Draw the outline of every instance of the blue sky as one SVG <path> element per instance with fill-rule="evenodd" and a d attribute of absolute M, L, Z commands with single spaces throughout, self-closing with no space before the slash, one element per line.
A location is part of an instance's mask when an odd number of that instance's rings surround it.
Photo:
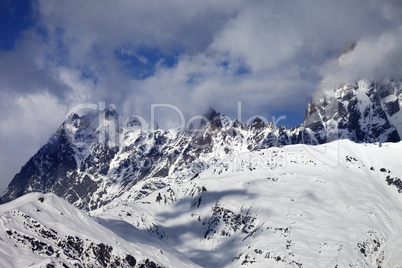
<path fill-rule="evenodd" d="M 211 107 L 233 119 L 237 117 L 237 103 L 242 102 L 242 118 L 244 122 L 252 116 L 262 116 L 269 119 L 285 115 L 287 119 L 279 122 L 287 127 L 302 123 L 305 108 L 311 97 L 325 85 L 326 89 L 340 82 L 353 82 L 360 77 L 378 78 L 399 73 L 402 52 L 402 10 L 400 1 L 328 1 L 288 1 L 192 0 L 150 1 L 124 0 L 120 1 L 92 0 L 85 1 L 3 0 L 0 4 L 0 167 L 2 174 L 0 181 L 1 191 L 17 171 L 55 131 L 71 108 L 81 103 L 100 103 L 114 104 L 118 112 L 126 116 L 137 115 L 149 118 L 151 104 L 164 103 L 178 107 L 187 118 L 202 114 Z M 341 66 L 334 60 L 337 55 L 350 41 L 357 41 L 355 56 Z M 174 112 L 159 111 L 157 120 L 160 126 L 171 127 L 176 124 Z"/>
<path fill-rule="evenodd" d="M 0 5 L 0 50 L 10 50 L 14 48 L 17 39 L 20 33 L 30 27 L 34 21 L 33 20 L 33 16 L 31 6 L 28 1 L 17 0 L 15 1 L 3 1 Z"/>

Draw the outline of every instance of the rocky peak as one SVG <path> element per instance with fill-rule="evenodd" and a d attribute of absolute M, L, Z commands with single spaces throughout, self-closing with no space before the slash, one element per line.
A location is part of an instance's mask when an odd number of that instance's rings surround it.
<path fill-rule="evenodd" d="M 304 123 L 303 125 L 315 132 L 323 130 L 334 129 L 338 132 L 338 138 L 345 139 L 349 139 L 356 142 L 362 142 L 389 141 L 394 142 L 400 140 L 397 129 L 390 121 L 390 115 L 399 111 L 400 103 L 394 101 L 398 98 L 389 90 L 389 86 L 380 86 L 372 81 L 363 79 L 354 84 L 342 84 L 335 88 L 332 95 L 326 94 L 317 98 L 312 99 L 306 110 Z M 390 104 L 386 103 L 388 99 L 392 100 Z M 392 98 L 383 97 L 393 95 Z M 382 87 L 388 88 L 382 91 Z"/>
<path fill-rule="evenodd" d="M 344 48 L 341 53 L 337 56 L 337 60 L 342 60 L 342 58 L 351 53 L 355 48 L 357 44 L 355 41 L 351 41 L 353 42 L 348 43 Z"/>
<path fill-rule="evenodd" d="M 128 118 L 125 123 L 126 123 L 125 126 L 126 127 L 130 129 L 141 129 L 142 127 L 142 123 L 138 117 L 134 116 L 133 116 L 129 118 Z"/>
<path fill-rule="evenodd" d="M 257 116 L 258 117 L 255 117 L 251 126 L 251 128 L 260 129 L 264 127 L 265 127 L 265 125 L 263 121 Z"/>
<path fill-rule="evenodd" d="M 113 106 L 109 106 L 109 107 L 104 110 L 105 111 L 101 111 L 99 112 L 104 113 L 106 119 L 112 120 L 117 118 L 118 116 L 118 114 Z"/>
<path fill-rule="evenodd" d="M 223 125 L 222 126 L 221 114 L 212 108 L 211 108 L 207 110 L 207 112 L 203 115 L 207 120 L 207 122 L 204 121 L 206 120 L 202 120 L 200 124 L 200 129 L 202 129 L 206 127 L 210 127 L 211 130 L 214 131 L 218 129 L 221 129 Z"/>
<path fill-rule="evenodd" d="M 242 128 L 243 126 L 243 124 L 237 119 L 235 119 L 232 123 L 232 127 L 235 128 Z"/>
<path fill-rule="evenodd" d="M 264 124 L 260 118 L 256 117 L 251 126 L 245 127 L 237 120 L 233 121 L 213 109 L 209 109 L 204 115 L 207 120 L 201 120 L 200 128 L 197 132 L 187 131 L 182 132 L 157 130 L 139 131 L 141 123 L 137 117 L 130 118 L 123 127 L 119 127 L 118 115 L 114 110 L 104 111 L 106 114 L 70 115 L 60 127 L 52 139 L 35 154 L 14 178 L 0 201 L 5 203 L 29 192 L 52 192 L 64 198 L 78 207 L 90 210 L 103 206 L 127 191 L 133 191 L 132 198 L 140 198 L 152 192 L 154 188 L 164 187 L 164 183 L 148 185 L 147 181 L 152 182 L 173 176 L 195 176 L 206 168 L 221 153 L 229 155 L 237 151 L 255 150 L 291 144 L 320 144 L 339 139 L 347 139 L 357 142 L 399 142 L 402 132 L 402 119 L 401 104 L 402 82 L 394 80 L 379 84 L 369 80 L 362 80 L 355 83 L 341 84 L 331 91 L 311 99 L 306 110 L 304 122 L 299 126 L 289 130 L 283 127 L 277 127 L 271 122 Z"/>

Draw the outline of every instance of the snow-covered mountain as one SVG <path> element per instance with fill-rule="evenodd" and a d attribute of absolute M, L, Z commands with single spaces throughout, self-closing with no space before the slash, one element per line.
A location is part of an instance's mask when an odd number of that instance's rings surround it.
<path fill-rule="evenodd" d="M 141 198 L 134 186 L 107 204 L 89 212 L 90 216 L 53 194 L 30 193 L 0 207 L 1 247 L 0 263 L 5 267 L 57 267 L 79 265 L 83 267 L 109 267 L 130 266 L 133 262 L 150 265 L 141 267 L 197 267 L 238 267 L 243 265 L 255 267 L 401 267 L 402 235 L 402 189 L 400 157 L 402 143 L 357 144 L 346 139 L 318 146 L 297 145 L 234 153 L 226 157 L 221 157 L 194 177 L 181 175 L 162 178 L 149 178 L 138 183 L 138 189 L 147 189 L 152 185 L 160 186 Z"/>
<path fill-rule="evenodd" d="M 293 144 L 322 144 L 339 139 L 347 139 L 357 142 L 398 142 L 402 133 L 402 81 L 392 81 L 378 85 L 364 79 L 355 84 L 340 85 L 324 95 L 313 99 L 306 109 L 305 119 L 301 126 L 290 129 L 281 126 L 277 128 L 272 122 L 263 122 L 256 117 L 252 125 L 244 125 L 237 120 L 231 120 L 211 109 L 204 115 L 208 122 L 203 122 L 199 131 L 156 130 L 145 131 L 140 128 L 141 122 L 135 117 L 122 123 L 114 110 L 101 111 L 103 120 L 99 120 L 100 114 L 70 115 L 47 144 L 36 153 L 13 179 L 0 201 L 4 203 L 30 192 L 52 192 L 80 208 L 91 210 L 101 207 L 129 190 L 133 191 L 133 198 L 139 199 L 159 188 L 165 187 L 165 177 L 174 177 L 178 178 L 195 177 L 218 159 L 240 152 L 248 152 L 278 146 Z"/>
<path fill-rule="evenodd" d="M 157 240 L 122 221 L 116 220 L 113 224 L 120 227 L 120 232 L 127 232 L 123 235 L 115 233 L 101 225 L 92 218 L 62 199 L 53 194 L 31 193 L 0 207 L 0 224 L 1 228 L 0 237 L 1 242 L 0 251 L 0 267 L 137 267 L 198 267 L 181 254 L 173 250 Z"/>
<path fill-rule="evenodd" d="M 107 205 L 91 212 L 96 217 L 125 221 L 142 230 L 147 231 L 181 252 L 196 263 L 204 267 L 239 267 L 243 265 L 255 267 L 402 267 L 402 212 L 402 189 L 400 157 L 402 143 L 370 144 L 357 144 L 346 140 L 317 146 L 295 145 L 234 154 L 218 161 L 194 178 L 189 177 L 179 180 L 165 180 L 166 187 L 156 190 L 146 197 L 136 200 L 132 191 L 127 192 Z M 338 163 L 331 166 L 326 163 Z"/>
<path fill-rule="evenodd" d="M 116 266 L 116 261 L 129 267 L 131 258 L 144 265 L 171 267 L 199 266 L 208 267 L 221 267 L 247 265 L 258 267 L 372 267 L 397 267 L 402 261 L 398 253 L 402 250 L 401 234 L 402 170 L 398 161 L 402 145 L 399 141 L 402 136 L 402 81 L 392 80 L 379 83 L 362 79 L 355 84 L 342 84 L 312 99 L 306 110 L 304 122 L 300 126 L 289 129 L 255 118 L 251 126 L 231 119 L 212 109 L 208 110 L 199 130 L 142 130 L 140 118 L 133 117 L 123 122 L 115 111 L 110 109 L 91 114 L 71 114 L 59 128 L 54 135 L 28 162 L 14 178 L 1 198 L 1 240 L 5 242 L 1 249 L 0 264 L 20 266 L 15 260 L 20 253 L 29 256 L 22 266 L 33 264 L 41 267 L 47 265 Z M 75 249 L 74 242 L 82 245 L 79 252 Z"/>
<path fill-rule="evenodd" d="M 338 139 L 348 139 L 357 142 L 395 142 L 399 141 L 402 134 L 402 113 L 401 109 L 402 99 L 402 81 L 390 81 L 377 84 L 371 81 L 365 80 L 361 80 L 355 84 L 343 84 L 338 86 L 329 94 L 327 93 L 313 101 L 307 107 L 304 125 L 315 133 L 315 136 L 320 144 L 326 141 L 322 138 L 328 135 L 328 130 L 333 130 L 336 135 L 332 140 Z"/>

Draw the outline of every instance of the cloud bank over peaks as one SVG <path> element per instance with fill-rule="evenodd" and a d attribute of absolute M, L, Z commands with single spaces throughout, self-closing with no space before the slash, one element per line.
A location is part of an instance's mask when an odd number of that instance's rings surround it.
<path fill-rule="evenodd" d="M 358 41 L 354 50 L 337 60 L 331 59 L 321 66 L 320 73 L 323 78 L 322 87 L 333 87 L 340 83 L 352 83 L 362 78 L 372 79 L 376 81 L 384 79 L 395 78 L 402 78 L 402 25 L 398 28 L 384 33 L 377 38 L 365 38 Z"/>
<path fill-rule="evenodd" d="M 22 144 L 29 140 L 38 148 L 43 139 L 49 137 L 58 126 L 71 108 L 80 103 L 99 103 L 114 104 L 118 112 L 126 116 L 139 115 L 149 119 L 151 104 L 164 103 L 177 106 L 187 118 L 203 114 L 210 106 L 233 119 L 237 117 L 237 103 L 241 101 L 243 121 L 254 115 L 270 119 L 274 115 L 289 115 L 291 120 L 282 123 L 288 126 L 301 123 L 306 105 L 322 79 L 328 84 L 352 81 L 364 76 L 378 77 L 401 74 L 401 48 L 402 2 L 386 0 L 351 1 L 347 0 L 333 1 L 288 1 L 190 0 L 150 1 L 124 0 L 116 2 L 101 0 L 52 2 L 44 0 L 29 1 L 31 25 L 15 34 L 17 40 L 9 40 L 14 47 L 0 48 L 0 124 L 9 127 L 2 130 L 0 158 L 4 159 L 2 171 L 11 163 L 23 164 L 33 152 Z M 160 109 L 158 123 L 173 126 L 178 114 Z M 351 40 L 357 41 L 356 49 L 339 64 L 335 58 Z M 37 114 L 32 119 L 21 106 L 21 99 L 24 106 Z M 14 144 L 14 150 L 19 151 L 19 156 L 7 157 L 12 154 L 10 144 Z M 10 169 L 7 174 L 18 172 Z M 14 132 L 19 135 L 7 135 Z"/>

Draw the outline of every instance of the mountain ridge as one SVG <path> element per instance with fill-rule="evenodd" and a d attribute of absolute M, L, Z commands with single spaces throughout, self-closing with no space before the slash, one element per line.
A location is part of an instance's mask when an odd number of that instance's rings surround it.
<path fill-rule="evenodd" d="M 2 232 L 0 234 L 2 245 L 0 249 L 0 264 L 4 267 L 49 267 L 139 267 L 147 268 L 174 267 L 198 267 L 181 254 L 164 245 L 147 234 L 143 234 L 138 230 L 134 230 L 136 237 L 136 243 L 130 243 L 125 236 L 115 236 L 113 232 L 103 226 L 87 215 L 64 200 L 52 194 L 31 193 L 0 207 L 0 220 Z"/>
<path fill-rule="evenodd" d="M 1 198 L 0 215 L 0 239 L 5 243 L 0 249 L 0 263 L 9 266 L 20 264 L 41 267 L 89 266 L 158 267 L 238 267 L 243 265 L 259 267 L 268 265 L 275 267 L 397 267 L 402 261 L 399 253 L 402 249 L 399 239 L 402 229 L 399 209 L 402 202 L 402 171 L 399 162 L 402 115 L 402 82 L 396 79 L 379 84 L 369 80 L 361 80 L 354 84 L 342 84 L 312 99 L 307 107 L 304 121 L 300 126 L 289 129 L 255 117 L 251 124 L 242 124 L 238 119 L 232 120 L 211 108 L 207 111 L 199 128 L 165 130 L 157 128 L 144 130 L 140 118 L 132 117 L 123 122 L 115 110 L 108 108 L 97 113 L 69 115 L 52 137 L 22 168 Z M 17 263 L 15 259 L 21 254 L 28 256 L 25 263 Z M 74 221 L 81 216 L 82 224 Z"/>
<path fill-rule="evenodd" d="M 317 145 L 340 139 L 347 139 L 357 142 L 399 142 L 402 129 L 402 112 L 400 108 L 402 103 L 402 81 L 394 80 L 378 85 L 368 80 L 361 80 L 355 84 L 344 84 L 332 89 L 332 93 L 312 99 L 307 107 L 304 121 L 301 126 L 288 129 L 282 126 L 278 127 L 271 122 L 264 122 L 256 117 L 251 125 L 243 124 L 236 119 L 231 120 L 212 109 L 205 114 L 206 121 L 201 121 L 200 128 L 195 131 L 170 131 L 158 129 L 145 131 L 140 128 L 141 122 L 132 117 L 125 125 L 119 125 L 118 116 L 115 110 L 102 110 L 104 121 L 100 122 L 100 114 L 84 115 L 71 114 L 62 124 L 51 139 L 34 155 L 14 178 L 0 200 L 2 204 L 30 192 L 53 192 L 79 207 L 88 210 L 96 209 L 106 204 L 140 181 L 148 178 L 169 176 L 175 173 L 188 173 L 194 176 L 207 167 L 209 162 L 213 162 L 217 151 L 223 151 L 225 156 L 237 151 L 250 151 L 292 144 L 304 144 Z"/>

